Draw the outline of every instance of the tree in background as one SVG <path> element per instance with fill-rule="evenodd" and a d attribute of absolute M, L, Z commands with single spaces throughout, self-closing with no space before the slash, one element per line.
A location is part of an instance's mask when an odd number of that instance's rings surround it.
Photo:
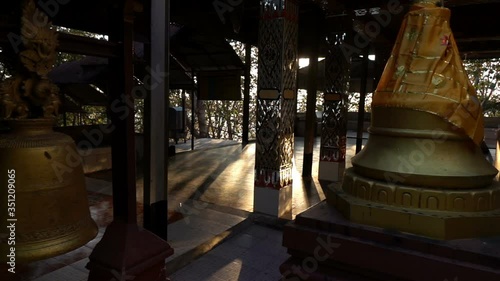
<path fill-rule="evenodd" d="M 3 81 L 8 78 L 12 76 L 12 71 L 13 67 L 10 66 L 9 59 L 9 55 L 5 48 L 1 47 L 0 48 L 0 81 Z"/>
<path fill-rule="evenodd" d="M 215 138 L 222 139 L 241 140 L 243 130 L 242 126 L 243 122 L 243 88 L 244 82 L 242 77 L 241 86 L 241 100 L 234 101 L 228 100 L 198 100 L 195 95 L 194 101 L 195 105 L 195 128 L 194 132 L 190 132 L 191 122 L 192 117 L 191 110 L 191 94 L 187 91 L 185 95 L 186 105 L 186 129 L 188 133 L 188 139 L 192 134 L 196 138 Z M 250 82 L 249 139 L 255 138 L 255 127 L 257 75 L 257 66 L 258 56 L 256 47 L 252 47 Z M 169 95 L 170 99 L 170 107 L 182 106 L 182 90 L 172 90 Z M 229 41 L 238 56 L 244 61 L 245 53 L 245 44 L 237 41 Z"/>
<path fill-rule="evenodd" d="M 500 60 L 497 58 L 493 59 L 467 60 L 463 63 L 472 83 L 476 90 L 483 109 L 485 117 L 496 117 L 500 116 Z"/>
<path fill-rule="evenodd" d="M 241 84 L 241 94 L 242 100 L 234 101 L 222 101 L 218 100 L 202 101 L 205 105 L 208 134 L 209 137 L 237 140 L 241 140 L 243 129 L 242 127 L 243 123 L 243 78 Z M 257 78 L 258 50 L 256 47 L 252 47 L 250 79 L 250 94 L 249 117 L 249 139 L 255 138 L 256 112 L 256 100 Z M 245 57 L 245 44 L 238 41 L 230 40 L 229 42 L 239 57 L 244 63 Z"/>
<path fill-rule="evenodd" d="M 347 104 L 348 108 L 348 112 L 358 112 L 359 110 L 360 97 L 360 93 L 356 92 L 349 92 L 348 95 L 348 100 Z M 365 112 L 371 112 L 372 93 L 366 93 L 365 102 Z"/>
<path fill-rule="evenodd" d="M 304 113 L 306 112 L 307 104 L 307 91 L 302 89 L 298 89 L 297 100 L 297 113 Z M 323 111 L 323 106 L 324 102 L 323 97 L 323 92 L 321 91 L 317 91 L 316 100 L 316 111 Z"/>

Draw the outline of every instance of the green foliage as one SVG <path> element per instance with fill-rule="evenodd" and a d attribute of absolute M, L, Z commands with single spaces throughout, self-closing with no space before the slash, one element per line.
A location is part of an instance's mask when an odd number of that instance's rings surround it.
<path fill-rule="evenodd" d="M 144 131 L 144 120 L 145 110 L 144 103 L 144 99 L 137 99 L 135 100 L 134 101 L 134 114 L 135 118 L 134 123 L 135 132 L 138 133 L 143 133 Z"/>
<path fill-rule="evenodd" d="M 360 97 L 360 93 L 354 92 L 349 92 L 348 95 L 348 100 L 347 104 L 348 108 L 348 112 L 358 112 L 359 110 Z M 365 112 L 371 112 L 372 93 L 366 93 L 365 102 Z"/>
<path fill-rule="evenodd" d="M 463 62 L 470 79 L 478 94 L 478 98 L 481 102 L 485 116 L 490 117 L 496 117 L 500 116 L 500 93 L 499 89 L 500 83 L 500 60 L 498 58 L 494 59 L 468 60 Z"/>
<path fill-rule="evenodd" d="M 9 55 L 5 48 L 0 46 L 0 82 L 3 81 L 8 78 L 11 77 L 12 73 L 12 67 L 9 65 L 8 60 L 9 62 L 8 57 Z"/>
<path fill-rule="evenodd" d="M 241 94 L 242 100 L 234 101 L 210 100 L 197 100 L 195 95 L 195 110 L 194 114 L 195 122 L 194 132 L 190 132 L 192 116 L 191 107 L 192 102 L 190 92 L 186 92 L 185 96 L 186 110 L 186 129 L 189 138 L 193 135 L 196 137 L 205 137 L 223 139 L 241 140 L 243 132 L 243 90 L 244 80 L 242 77 L 241 86 Z M 256 47 L 252 47 L 250 85 L 249 127 L 249 139 L 255 138 L 256 91 L 257 87 L 257 64 L 258 56 Z M 182 90 L 171 90 L 169 97 L 171 107 L 182 106 Z M 229 41 L 236 53 L 244 62 L 245 52 L 245 45 L 237 41 Z"/>
<path fill-rule="evenodd" d="M 8 69 L 7 68 L 4 64 L 0 62 L 0 81 L 2 81 L 11 76 Z"/>
<path fill-rule="evenodd" d="M 83 111 L 79 112 L 67 112 L 59 115 L 57 121 L 57 126 L 73 126 L 90 125 L 107 124 L 108 120 L 105 106 L 82 106 Z"/>
<path fill-rule="evenodd" d="M 208 133 L 211 138 L 226 139 L 241 140 L 242 134 L 243 106 L 243 101 L 222 101 L 214 100 L 212 101 L 204 101 L 206 107 L 206 111 L 208 124 Z"/>
<path fill-rule="evenodd" d="M 297 113 L 305 113 L 307 108 L 307 91 L 302 89 L 298 89 L 297 98 Z M 316 97 L 316 111 L 322 111 L 323 109 L 323 102 L 324 104 L 323 97 L 323 93 L 322 91 L 318 91 Z"/>

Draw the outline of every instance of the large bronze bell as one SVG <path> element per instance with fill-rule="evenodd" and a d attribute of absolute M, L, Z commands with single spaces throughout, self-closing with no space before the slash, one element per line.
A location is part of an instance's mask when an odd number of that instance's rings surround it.
<path fill-rule="evenodd" d="M 0 220 L 3 225 L 0 230 L 0 234 L 2 241 L 0 245 L 1 258 L 4 262 L 14 246 L 15 262 L 28 262 L 47 258 L 62 254 L 82 246 L 95 237 L 97 233 L 97 227 L 90 215 L 82 165 L 77 153 L 75 143 L 69 136 L 52 131 L 54 119 L 21 119 L 8 121 L 11 132 L 0 136 L 0 158 L 1 205 Z M 6 228 L 10 225 L 15 227 Z"/>

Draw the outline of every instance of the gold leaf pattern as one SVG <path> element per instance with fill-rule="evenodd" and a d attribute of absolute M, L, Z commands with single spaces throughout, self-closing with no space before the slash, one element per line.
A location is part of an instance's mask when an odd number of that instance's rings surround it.
<path fill-rule="evenodd" d="M 421 1 L 411 7 L 402 24 L 391 56 L 383 73 L 373 98 L 372 107 L 402 107 L 436 114 L 461 129 L 478 145 L 482 140 L 484 135 L 482 109 L 471 84 L 463 69 L 463 65 L 449 24 L 450 14 L 450 9 L 437 7 L 428 1 Z M 420 33 L 416 41 L 411 41 L 415 33 Z"/>
<path fill-rule="evenodd" d="M 20 61 L 24 68 L 15 77 L 5 80 L 0 88 L 0 106 L 3 107 L 0 117 L 9 118 L 48 117 L 57 115 L 60 103 L 58 95 L 59 90 L 57 86 L 47 79 L 47 75 L 52 69 L 57 57 L 56 49 L 58 45 L 57 33 L 49 20 L 48 16 L 37 8 L 34 0 L 28 0 L 25 3 L 21 20 L 21 37 L 24 47 L 19 56 Z M 31 107 L 40 107 L 43 111 L 43 116 L 29 116 Z"/>

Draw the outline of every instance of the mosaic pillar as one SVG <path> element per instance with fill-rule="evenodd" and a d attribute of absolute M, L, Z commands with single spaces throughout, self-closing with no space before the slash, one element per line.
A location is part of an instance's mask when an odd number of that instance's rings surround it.
<path fill-rule="evenodd" d="M 280 217 L 291 215 L 292 199 L 292 192 L 294 132 L 294 125 L 296 94 L 296 80 L 298 67 L 297 54 L 298 14 L 298 5 L 296 1 L 286 0 L 263 0 L 261 4 L 261 16 L 259 30 L 258 90 L 257 111 L 257 121 L 256 128 L 257 132 L 256 149 L 255 174 L 254 211 Z"/>
<path fill-rule="evenodd" d="M 345 169 L 346 149 L 347 117 L 347 106 L 349 82 L 350 58 L 345 56 L 340 45 L 343 44 L 346 36 L 345 33 L 332 34 L 327 37 L 328 51 L 325 61 L 325 80 L 324 103 L 324 109 L 322 119 L 321 145 L 320 149 L 319 180 L 336 181 L 341 181 Z"/>

